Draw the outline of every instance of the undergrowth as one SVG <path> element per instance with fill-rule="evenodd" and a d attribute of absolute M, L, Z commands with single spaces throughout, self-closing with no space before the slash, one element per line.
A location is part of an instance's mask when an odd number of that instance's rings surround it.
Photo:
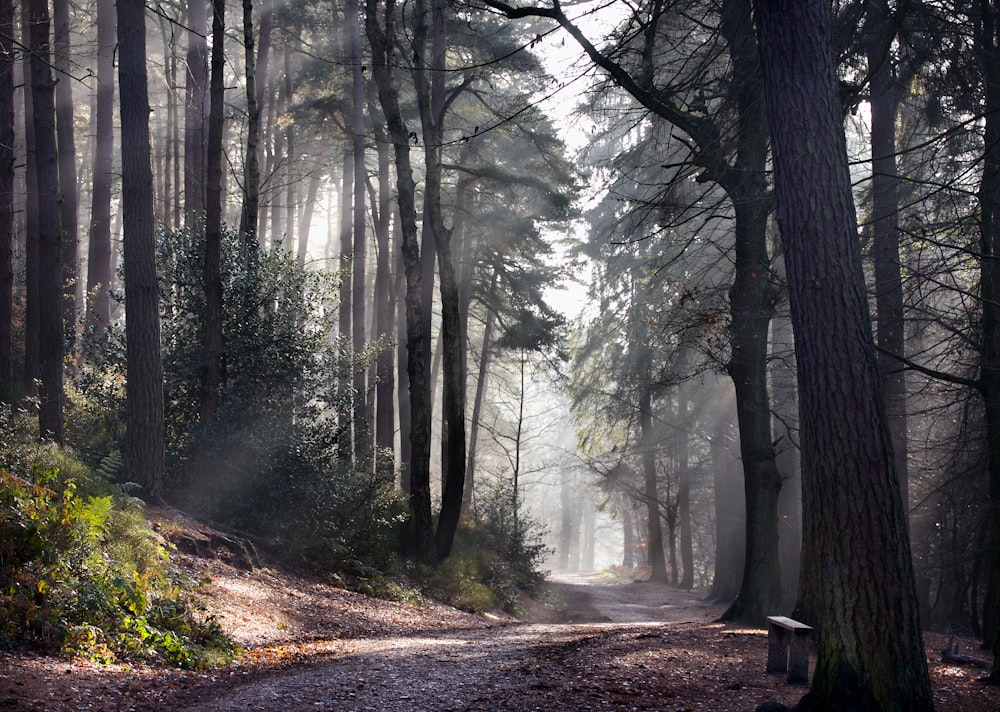
<path fill-rule="evenodd" d="M 168 552 L 146 522 L 140 501 L 119 490 L 67 450 L 36 440 L 22 421 L 7 418 L 0 426 L 3 444 L 0 448 L 0 646 L 8 649 L 24 647 L 81 656 L 101 663 L 122 660 L 168 663 L 188 668 L 199 668 L 233 659 L 236 649 L 213 620 L 206 616 L 190 592 L 195 584 L 179 575 L 170 565 Z"/>
<path fill-rule="evenodd" d="M 511 484 L 500 483 L 480 499 L 475 516 L 464 520 L 459 527 L 451 554 L 447 559 L 432 566 L 418 566 L 415 572 L 416 577 L 429 593 L 463 610 L 480 613 L 499 609 L 514 615 L 524 615 L 522 596 L 537 596 L 540 592 L 545 575 L 540 567 L 549 550 L 542 542 L 545 530 L 537 521 L 519 511 Z"/>

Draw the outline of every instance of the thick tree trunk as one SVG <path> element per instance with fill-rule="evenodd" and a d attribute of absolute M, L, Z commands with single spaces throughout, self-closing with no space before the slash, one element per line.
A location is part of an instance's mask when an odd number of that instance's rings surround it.
<path fill-rule="evenodd" d="M 795 442 L 797 427 L 797 395 L 791 323 L 786 313 L 772 320 L 772 331 L 770 360 L 773 425 L 777 464 L 783 480 L 783 484 L 778 503 L 779 520 L 781 525 L 779 542 L 781 555 L 782 591 L 783 595 L 782 610 L 794 610 L 801 564 L 802 517 L 801 508 L 801 476 L 799 464 L 799 451 Z"/>
<path fill-rule="evenodd" d="M 722 12 L 722 33 L 726 37 L 733 68 L 739 114 L 737 162 L 722 180 L 735 210 L 735 278 L 729 294 L 731 316 L 730 335 L 732 354 L 727 369 L 735 387 L 746 500 L 746 549 L 741 590 L 723 618 L 759 624 L 781 604 L 781 586 L 777 504 L 782 482 L 775 460 L 767 383 L 768 330 L 778 294 L 771 274 L 767 240 L 767 221 L 772 205 L 766 188 L 767 118 L 761 98 L 762 91 L 757 47 L 752 32 L 750 0 L 726 0 Z"/>
<path fill-rule="evenodd" d="M 114 146 L 114 57 L 117 37 L 114 0 L 99 0 L 97 8 L 97 35 L 98 53 L 95 139 L 93 161 L 93 183 L 91 217 L 88 248 L 87 301 L 87 316 L 86 323 L 88 331 L 103 332 L 108 328 L 110 321 L 111 249 L 111 210 Z"/>
<path fill-rule="evenodd" d="M 436 534 L 437 557 L 442 560 L 450 554 L 462 509 L 466 458 L 465 397 L 465 379 L 463 364 L 458 283 L 451 247 L 451 231 L 445 227 L 441 190 L 442 168 L 442 127 L 444 118 L 445 6 L 441 0 L 431 2 L 431 61 L 429 67 L 418 68 L 414 73 L 425 146 L 424 208 L 425 214 L 425 231 L 429 229 L 435 246 L 440 284 L 441 316 L 441 340 L 443 363 L 443 390 L 442 407 L 446 444 L 442 465 L 444 472 L 441 509 Z M 415 42 L 421 53 L 426 49 L 428 11 L 424 0 L 418 0 L 415 33 Z M 428 242 L 425 232 L 424 250 Z"/>
<path fill-rule="evenodd" d="M 208 47 L 205 32 L 208 26 L 206 0 L 188 0 L 188 25 L 190 29 L 186 59 L 184 169 L 185 223 L 192 232 L 199 232 L 204 225 L 206 201 L 205 182 L 206 167 L 205 160 L 205 117 L 204 110 L 205 96 L 208 86 Z"/>
<path fill-rule="evenodd" d="M 648 382 L 640 384 L 639 403 L 639 414 L 641 434 L 641 455 L 644 478 L 644 498 L 647 509 L 647 563 L 650 568 L 650 581 L 664 583 L 668 581 L 662 529 L 656 467 L 655 438 L 651 407 L 651 390 Z M 649 373 L 643 373 L 639 378 L 648 381 Z"/>
<path fill-rule="evenodd" d="M 41 387 L 39 394 L 39 427 L 41 436 L 61 443 L 63 438 L 63 316 L 62 252 L 60 222 L 58 176 L 55 123 L 54 81 L 51 73 L 50 20 L 47 0 L 30 0 L 31 86 L 35 140 L 39 274 L 38 279 L 38 310 L 39 317 L 38 350 Z"/>
<path fill-rule="evenodd" d="M 225 0 L 212 0 L 212 39 L 209 120 L 208 125 L 205 228 L 205 245 L 203 279 L 205 303 L 200 417 L 203 429 L 212 422 L 219 406 L 222 372 L 223 328 L 222 279 L 221 274 L 223 191 L 223 160 L 225 41 Z"/>
<path fill-rule="evenodd" d="M 146 68 L 145 7 L 143 0 L 117 0 L 117 7 L 121 134 L 122 186 L 127 365 L 126 406 L 126 440 L 125 477 L 142 485 L 144 497 L 153 502 L 161 500 L 164 468 L 163 372 L 161 360 L 158 287 L 156 273 L 151 164 L 149 133 L 149 106 Z"/>
<path fill-rule="evenodd" d="M 63 326 L 66 345 L 71 352 L 76 346 L 77 308 L 81 304 L 82 286 L 78 279 L 78 198 L 75 135 L 73 123 L 74 112 L 70 33 L 70 17 L 69 0 L 52 0 L 54 29 L 53 46 L 54 68 L 60 79 L 55 86 L 55 102 L 58 162 L 58 191 L 62 249 L 63 313 Z"/>
<path fill-rule="evenodd" d="M 429 392 L 426 365 L 428 361 L 428 338 L 423 326 L 424 305 L 423 301 L 415 205 L 415 186 L 409 153 L 409 134 L 400 110 L 398 92 L 390 69 L 394 66 L 394 51 L 389 39 L 395 37 L 395 0 L 385 0 L 382 26 L 379 20 L 380 3 L 376 0 L 366 0 L 366 30 L 373 53 L 373 72 L 378 89 L 379 98 L 394 147 L 402 243 L 401 250 L 406 282 L 406 306 L 405 310 L 408 388 L 410 419 L 409 440 L 412 454 L 408 463 L 410 502 L 414 528 L 413 547 L 417 557 L 428 559 L 434 556 L 434 545 L 430 501 L 430 431 Z"/>
<path fill-rule="evenodd" d="M 1000 39 L 1000 10 L 995 3 L 982 2 L 983 13 L 975 24 L 976 58 L 984 80 L 985 108 L 984 150 L 983 171 L 979 191 L 981 264 L 980 272 L 982 352 L 980 370 L 980 393 L 984 402 L 990 502 L 993 527 L 990 583 L 984 620 L 989 619 L 990 625 L 984 632 L 984 640 L 991 641 L 994 655 L 994 668 L 990 680 L 1000 684 L 1000 306 L 997 301 L 1000 297 L 1000 170 Z"/>
<path fill-rule="evenodd" d="M 862 269 L 837 80 L 831 52 L 829 5 L 821 0 L 756 0 L 755 7 L 772 142 L 777 204 L 790 292 L 799 381 L 804 513 L 804 559 L 823 564 L 803 571 L 803 587 L 811 591 L 819 642 L 818 659 L 810 693 L 799 706 L 803 709 L 931 710 L 933 705 L 919 622 L 906 522 L 879 383 Z M 874 630 L 892 630 L 892 635 L 863 634 Z"/>
<path fill-rule="evenodd" d="M 14 143 L 15 136 L 14 121 L 14 8 L 12 0 L 0 0 L 0 404 L 9 405 L 13 403 L 14 395 L 13 334 L 13 293 L 14 187 L 15 166 Z"/>

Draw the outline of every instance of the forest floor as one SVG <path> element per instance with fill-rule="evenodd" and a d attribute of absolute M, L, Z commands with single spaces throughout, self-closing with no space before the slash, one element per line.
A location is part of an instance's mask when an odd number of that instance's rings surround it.
<path fill-rule="evenodd" d="M 704 603 L 704 595 L 667 586 L 617 580 L 596 574 L 554 575 L 549 578 L 550 598 L 560 604 L 532 604 L 529 621 L 467 614 L 442 605 L 407 606 L 355 594 L 316 580 L 271 570 L 246 571 L 229 564 L 224 551 L 216 559 L 173 554 L 193 579 L 210 578 L 200 591 L 208 610 L 245 651 L 231 666 L 198 672 L 137 665 L 108 665 L 23 654 L 0 654 L 0 709 L 59 711 L 67 710 L 232 711 L 373 710 L 379 712 L 437 711 L 628 710 L 751 712 L 763 701 L 775 700 L 792 706 L 806 689 L 786 684 L 783 675 L 765 674 L 766 632 L 716 621 L 723 608 Z M 975 682 L 982 669 L 942 663 L 940 653 L 951 639 L 928 633 L 927 646 L 937 712 L 1000 712 L 1000 690 Z M 208 533 L 193 522 L 174 517 L 170 526 L 200 537 Z M 972 640 L 956 640 L 961 654 L 985 657 Z"/>

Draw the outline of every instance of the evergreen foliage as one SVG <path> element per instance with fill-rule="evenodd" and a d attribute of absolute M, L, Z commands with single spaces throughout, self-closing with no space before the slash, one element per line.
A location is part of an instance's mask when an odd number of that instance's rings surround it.
<path fill-rule="evenodd" d="M 336 390 L 337 378 L 368 367 L 381 343 L 357 352 L 331 337 L 338 277 L 301 268 L 292 255 L 279 246 L 270 251 L 241 254 L 237 235 L 224 234 L 222 266 L 224 322 L 223 375 L 219 408 L 212 423 L 199 423 L 201 292 L 201 245 L 182 232 L 163 234 L 160 247 L 163 302 L 162 309 L 169 465 L 167 487 L 189 510 L 228 529 L 244 531 L 266 547 L 294 562 L 333 571 L 355 560 L 377 568 L 389 567 L 405 509 L 391 471 L 376 471 L 337 455 L 346 428 L 350 428 L 349 404 L 341 403 Z M 205 479 L 192 481 L 188 458 L 199 448 L 210 462 Z"/>

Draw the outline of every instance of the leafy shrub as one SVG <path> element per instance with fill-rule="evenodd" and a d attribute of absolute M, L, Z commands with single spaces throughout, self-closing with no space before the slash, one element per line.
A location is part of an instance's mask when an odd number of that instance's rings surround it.
<path fill-rule="evenodd" d="M 376 568 L 390 567 L 405 506 L 392 486 L 393 472 L 373 472 L 361 462 L 356 468 L 343 454 L 341 441 L 350 434 L 351 404 L 338 389 L 338 381 L 350 380 L 355 370 L 368 368 L 380 343 L 356 353 L 350 343 L 330 340 L 339 277 L 303 269 L 286 249 L 242 253 L 236 235 L 226 234 L 223 251 L 223 378 L 218 411 L 210 424 L 199 424 L 202 304 L 202 245 L 182 232 L 164 234 L 161 245 L 162 303 L 169 473 L 168 491 L 182 499 L 184 508 L 224 528 L 246 532 L 286 560 L 331 572 L 357 563 Z"/>
<path fill-rule="evenodd" d="M 499 483 L 481 497 L 476 519 L 462 522 L 450 557 L 436 566 L 419 568 L 416 574 L 431 593 L 464 610 L 479 612 L 500 608 L 510 613 L 522 613 L 521 594 L 538 594 L 545 576 L 540 567 L 549 551 L 542 542 L 544 530 L 536 521 L 519 512 L 511 483 Z"/>
<path fill-rule="evenodd" d="M 51 466 L 35 476 L 35 483 L 7 472 L 0 472 L 0 641 L 5 647 L 28 645 L 69 652 L 107 663 L 120 657 L 135 660 L 162 660 L 188 667 L 198 667 L 232 657 L 236 650 L 211 620 L 204 620 L 187 591 L 191 586 L 171 571 L 167 554 L 146 523 L 138 501 L 118 495 L 80 496 L 75 483 Z M 57 450 L 46 450 L 62 463 L 72 461 L 69 453 Z"/>

